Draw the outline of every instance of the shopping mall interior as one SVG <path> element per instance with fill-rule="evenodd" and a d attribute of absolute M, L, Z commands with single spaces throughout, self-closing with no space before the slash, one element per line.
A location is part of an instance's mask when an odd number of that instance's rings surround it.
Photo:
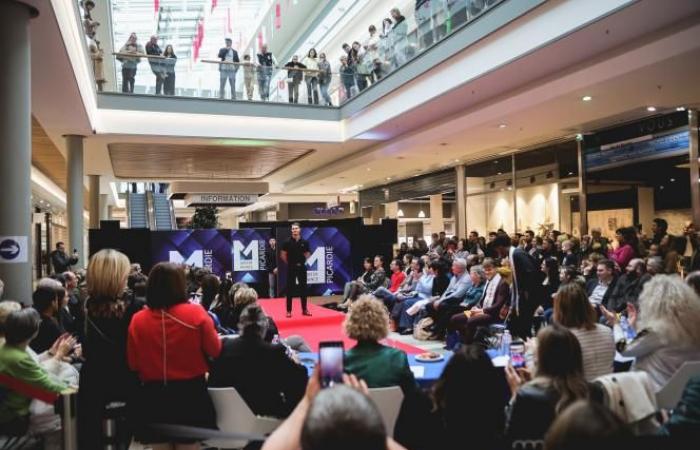
<path fill-rule="evenodd" d="M 3 213 L 0 219 L 0 320 L 0 388 L 0 444 L 8 448 L 94 449 L 98 448 L 431 449 L 468 448 L 472 438 L 457 423 L 474 423 L 481 448 L 584 448 L 596 441 L 638 446 L 698 436 L 700 403 L 700 296 L 700 221 L 700 82 L 700 1 L 686 0 L 0 0 L 0 81 Z M 30 348 L 33 358 L 18 370 L 16 348 Z M 456 413 L 459 402 L 495 407 Z M 332 375 L 333 348 L 341 347 L 340 370 Z M 615 398 L 645 398 L 633 406 L 615 406 Z M 44 352 L 63 369 L 40 362 Z M 245 335 L 260 332 L 266 337 L 258 343 Z M 234 362 L 255 370 L 232 370 Z M 36 334 L 25 331 L 36 320 Z"/>

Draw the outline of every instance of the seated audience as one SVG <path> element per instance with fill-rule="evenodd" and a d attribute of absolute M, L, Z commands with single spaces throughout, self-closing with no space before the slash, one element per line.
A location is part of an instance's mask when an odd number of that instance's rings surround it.
<path fill-rule="evenodd" d="M 5 320 L 3 327 L 5 342 L 0 349 L 0 373 L 23 384 L 29 389 L 34 389 L 43 393 L 44 397 L 69 392 L 67 385 L 54 379 L 35 361 L 27 350 L 30 341 L 37 336 L 41 320 L 39 313 L 31 308 L 11 312 Z M 0 393 L 3 399 L 0 403 L 0 434 L 16 436 L 21 436 L 25 434 L 29 426 L 29 409 L 32 398 L 26 394 L 5 386 L 0 386 Z"/>
<path fill-rule="evenodd" d="M 467 344 L 471 344 L 474 340 L 478 327 L 486 326 L 506 320 L 501 311 L 510 303 L 511 291 L 509 284 L 497 271 L 494 260 L 490 258 L 485 258 L 482 265 L 486 280 L 483 291 L 484 293 L 478 304 L 474 307 L 467 311 L 453 315 L 449 321 L 448 330 L 451 333 L 457 332 L 462 343 Z M 451 347 L 452 342 L 447 345 Z"/>
<path fill-rule="evenodd" d="M 87 272 L 86 331 L 82 347 L 85 360 L 81 368 L 77 410 L 80 448 L 93 449 L 102 448 L 105 444 L 102 430 L 105 406 L 113 402 L 126 402 L 128 396 L 138 384 L 138 378 L 128 369 L 126 353 L 128 329 L 132 316 L 143 307 L 143 303 L 126 295 L 127 279 L 130 269 L 130 262 L 126 255 L 112 249 L 103 249 L 92 255 L 89 262 Z"/>
<path fill-rule="evenodd" d="M 561 283 L 559 276 L 559 264 L 555 258 L 546 258 L 542 261 L 541 270 L 546 276 L 543 282 L 544 290 L 544 297 L 541 304 L 543 312 L 546 318 L 549 319 L 553 306 L 553 298 L 558 290 Z"/>
<path fill-rule="evenodd" d="M 534 377 L 530 380 L 530 372 L 520 368 L 518 372 L 509 365 L 506 369 L 507 379 L 511 389 L 512 397 L 507 414 L 506 436 L 511 440 L 538 440 L 543 438 L 557 415 L 576 400 L 589 399 L 602 403 L 604 394 L 596 385 L 587 383 L 583 371 L 583 364 L 581 348 L 576 336 L 564 327 L 555 323 L 540 330 L 537 336 L 537 345 Z"/>
<path fill-rule="evenodd" d="M 374 257 L 373 264 L 374 270 L 370 276 L 370 281 L 367 283 L 359 280 L 351 285 L 347 299 L 338 307 L 341 309 L 347 309 L 353 301 L 357 299 L 359 295 L 372 292 L 379 288 L 388 286 L 388 281 L 384 267 L 384 258 L 381 254 Z"/>
<path fill-rule="evenodd" d="M 684 362 L 700 360 L 700 299 L 696 293 L 678 277 L 673 275 L 658 275 L 645 284 L 639 297 L 638 313 L 635 305 L 628 305 L 628 323 L 636 332 L 636 338 L 622 346 L 622 356 L 636 358 L 632 369 L 646 371 L 656 392 L 664 387 L 668 381 Z M 620 327 L 616 326 L 616 337 L 622 334 Z M 614 318 L 608 314 L 609 319 Z"/>
<path fill-rule="evenodd" d="M 643 259 L 637 258 L 633 258 L 625 268 L 625 272 L 617 281 L 610 296 L 602 303 L 608 311 L 622 312 L 626 307 L 627 303 L 634 303 L 636 304 L 644 284 L 651 279 L 651 275 L 646 273 L 646 265 Z"/>
<path fill-rule="evenodd" d="M 657 256 L 651 256 L 647 258 L 646 265 L 646 273 L 652 276 L 664 273 L 664 266 L 662 258 Z"/>
<path fill-rule="evenodd" d="M 304 396 L 288 419 L 283 422 L 264 443 L 263 450 L 387 450 L 405 450 L 388 436 L 380 413 L 374 403 L 369 399 L 367 385 L 362 381 L 358 381 L 354 375 L 344 375 L 344 384 L 340 384 L 328 389 L 321 389 L 317 369 L 310 379 Z"/>
<path fill-rule="evenodd" d="M 596 378 L 613 372 L 613 362 L 615 354 L 615 345 L 612 330 L 604 325 L 596 323 L 597 315 L 594 309 L 586 297 L 584 290 L 575 283 L 560 286 L 554 305 L 554 321 L 570 330 L 578 339 L 582 352 L 584 377 L 588 381 L 592 381 Z"/>
<path fill-rule="evenodd" d="M 211 274 L 207 274 L 202 278 L 201 283 L 201 304 L 207 312 L 210 309 L 212 304 L 213 304 L 219 289 L 220 283 L 218 276 Z"/>
<path fill-rule="evenodd" d="M 129 367 L 138 374 L 141 383 L 134 400 L 133 410 L 138 440 L 143 443 L 157 444 L 170 441 L 148 427 L 154 424 L 163 424 L 189 426 L 203 428 L 216 428 L 216 414 L 206 388 L 205 376 L 209 369 L 208 358 L 216 358 L 221 350 L 221 342 L 217 334 L 212 320 L 201 306 L 188 302 L 187 288 L 184 270 L 173 263 L 160 262 L 150 270 L 147 289 L 147 307 L 134 315 L 129 327 L 127 354 Z"/>
<path fill-rule="evenodd" d="M 284 346 L 267 342 L 264 338 L 267 332 L 269 320 L 258 304 L 251 304 L 244 309 L 238 322 L 240 338 L 224 340 L 220 356 L 213 362 L 208 381 L 210 387 L 234 387 L 256 415 L 285 418 L 291 413 L 303 396 L 308 378 L 306 368 L 288 357 Z"/>
<path fill-rule="evenodd" d="M 415 268 L 412 260 L 409 267 L 410 273 L 408 274 L 402 271 L 403 262 L 396 258 L 390 265 L 390 269 L 392 273 L 391 278 L 391 283 L 390 288 L 380 287 L 372 293 L 375 297 L 383 301 L 389 311 L 392 311 L 394 306 L 397 302 L 405 299 L 407 294 L 411 293 L 415 289 L 418 280 L 422 274 L 422 266 L 417 274 L 415 269 L 419 266 L 417 258 Z M 398 281 L 398 285 L 394 284 Z"/>
<path fill-rule="evenodd" d="M 372 275 L 374 271 L 373 261 L 372 258 L 365 257 L 363 261 L 363 268 L 364 272 L 355 280 L 350 281 L 345 284 L 344 288 L 343 301 L 340 306 L 346 309 L 348 305 L 349 307 L 351 290 L 355 282 L 361 285 L 370 284 Z"/>
<path fill-rule="evenodd" d="M 226 295 L 222 296 L 220 294 L 219 300 L 216 305 L 212 310 L 219 320 L 221 327 L 231 330 L 237 330 L 237 325 L 240 314 L 247 304 L 243 304 L 245 299 L 249 297 L 243 297 L 239 298 L 240 304 L 236 306 L 235 298 L 236 294 L 240 289 L 249 287 L 245 283 L 239 282 L 232 285 Z"/>
<path fill-rule="evenodd" d="M 668 421 L 664 423 L 659 432 L 660 435 L 670 437 L 676 439 L 688 441 L 692 439 L 697 440 L 700 436 L 700 375 L 695 375 L 687 383 L 678 404 L 674 409 Z"/>
<path fill-rule="evenodd" d="M 694 289 L 694 290 L 700 297 L 700 271 L 696 271 L 691 273 L 686 277 L 685 282 Z"/>
<path fill-rule="evenodd" d="M 436 288 L 436 284 L 440 283 L 437 273 L 443 272 L 445 280 L 447 278 L 440 262 L 430 262 L 426 271 L 421 277 L 418 282 L 414 292 L 396 306 L 392 312 L 392 318 L 397 324 L 399 333 L 403 335 L 409 335 L 413 333 L 413 326 L 415 321 L 419 316 L 416 314 L 408 314 L 409 309 L 417 303 L 428 299 L 431 297 L 442 294 Z M 444 283 L 445 288 L 449 282 Z M 419 262 L 423 263 L 422 258 Z"/>
<path fill-rule="evenodd" d="M 65 290 L 56 282 L 52 280 L 51 285 L 45 283 L 37 288 L 32 295 L 33 306 L 37 311 L 41 318 L 38 335 L 30 343 L 31 348 L 37 353 L 42 353 L 48 350 L 54 343 L 65 331 L 62 327 L 58 319 L 59 305 L 59 301 L 62 302 L 65 295 Z M 60 301 L 58 297 L 63 294 Z"/>
<path fill-rule="evenodd" d="M 486 275 L 482 265 L 472 266 L 469 273 L 471 280 L 471 285 L 467 291 L 462 302 L 456 305 L 441 307 L 438 312 L 436 322 L 436 330 L 438 334 L 442 333 L 446 330 L 451 319 L 455 314 L 462 313 L 469 310 L 478 305 L 483 296 L 486 282 Z"/>
<path fill-rule="evenodd" d="M 617 281 L 615 274 L 615 266 L 613 261 L 605 259 L 598 262 L 596 269 L 597 278 L 590 280 L 586 283 L 586 290 L 589 301 L 595 306 L 607 303 Z"/>
<path fill-rule="evenodd" d="M 472 284 L 471 278 L 467 270 L 466 261 L 462 259 L 455 259 L 452 265 L 452 272 L 453 276 L 445 292 L 439 297 L 432 297 L 425 306 L 426 314 L 433 318 L 435 324 L 433 327 L 434 334 L 440 339 L 444 338 L 445 329 L 437 329 L 437 318 L 441 311 L 450 307 L 458 305 L 463 301 L 466 294 Z"/>
<path fill-rule="evenodd" d="M 585 400 L 579 400 L 569 406 L 555 419 L 544 438 L 544 450 L 586 450 L 594 448 L 598 445 L 603 444 L 604 448 L 626 448 L 631 442 L 632 434 L 624 422 L 605 406 L 597 403 Z"/>
<path fill-rule="evenodd" d="M 349 338 L 357 340 L 357 345 L 346 351 L 344 362 L 345 371 L 364 379 L 369 387 L 377 387 L 400 386 L 405 393 L 414 390 L 416 386 L 414 377 L 409 367 L 406 354 L 401 350 L 382 345 L 379 341 L 387 337 L 389 330 L 389 316 L 384 305 L 369 295 L 365 295 L 353 303 L 345 319 L 343 326 L 345 333 Z"/>

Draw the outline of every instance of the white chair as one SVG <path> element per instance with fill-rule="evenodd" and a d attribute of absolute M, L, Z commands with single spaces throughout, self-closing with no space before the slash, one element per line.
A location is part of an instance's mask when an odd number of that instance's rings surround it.
<path fill-rule="evenodd" d="M 400 387 L 396 386 L 390 387 L 369 389 L 369 395 L 370 397 L 378 408 L 384 422 L 387 434 L 389 436 L 393 437 L 395 424 L 399 414 L 404 396 L 404 395 Z"/>
<path fill-rule="evenodd" d="M 656 394 L 657 403 L 659 408 L 672 409 L 676 407 L 682 395 L 684 389 L 690 378 L 696 375 L 700 375 L 700 361 L 688 361 L 683 364 L 669 380 L 665 386 L 659 391 Z"/>
<path fill-rule="evenodd" d="M 235 388 L 229 387 L 225 388 L 207 388 L 213 403 L 217 416 L 217 424 L 220 431 L 231 433 L 239 433 L 267 435 L 273 432 L 280 424 L 281 420 L 275 418 L 256 416 L 240 395 Z M 220 448 L 241 448 L 247 445 L 248 441 L 212 439 L 206 442 L 208 446 Z"/>

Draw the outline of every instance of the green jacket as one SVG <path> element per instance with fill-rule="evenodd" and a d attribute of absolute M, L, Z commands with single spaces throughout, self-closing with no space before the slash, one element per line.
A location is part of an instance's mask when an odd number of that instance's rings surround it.
<path fill-rule="evenodd" d="M 668 422 L 664 424 L 659 433 L 673 438 L 694 439 L 700 438 L 700 376 L 694 376 L 688 382 L 685 388 L 679 403 L 674 410 Z"/>
<path fill-rule="evenodd" d="M 59 393 L 68 387 L 64 384 L 52 380 L 48 374 L 34 360 L 28 352 L 12 346 L 5 345 L 0 348 L 0 373 L 32 385 L 43 390 Z M 31 399 L 0 384 L 0 423 L 6 423 L 14 419 L 28 415 Z"/>
<path fill-rule="evenodd" d="M 400 386 L 404 393 L 416 389 L 416 382 L 409 366 L 406 354 L 401 350 L 385 346 L 377 342 L 366 342 L 360 342 L 345 353 L 344 364 L 345 372 L 353 374 L 365 381 L 370 388 L 396 386 Z"/>

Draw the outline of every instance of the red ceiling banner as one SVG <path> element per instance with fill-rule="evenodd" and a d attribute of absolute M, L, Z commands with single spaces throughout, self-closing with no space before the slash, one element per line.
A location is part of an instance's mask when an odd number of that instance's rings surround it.
<path fill-rule="evenodd" d="M 157 13 L 159 10 L 160 4 L 160 0 L 154 0 L 154 13 Z"/>
<path fill-rule="evenodd" d="M 276 5 L 275 11 L 275 15 L 274 26 L 277 30 L 281 28 L 281 4 L 278 2 Z"/>

